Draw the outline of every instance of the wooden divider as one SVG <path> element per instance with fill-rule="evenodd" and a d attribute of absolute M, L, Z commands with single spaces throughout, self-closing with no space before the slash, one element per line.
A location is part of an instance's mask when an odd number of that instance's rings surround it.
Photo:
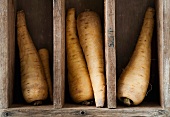
<path fill-rule="evenodd" d="M 65 0 L 54 0 L 53 3 L 53 68 L 54 88 L 53 86 L 54 90 L 54 104 L 55 108 L 62 108 L 64 104 L 65 82 Z"/>
<path fill-rule="evenodd" d="M 106 73 L 107 91 L 107 107 L 110 108 L 116 108 L 116 44 L 115 39 L 116 41 L 115 30 L 115 0 L 105 0 L 104 8 L 105 20 L 105 57 Z"/>

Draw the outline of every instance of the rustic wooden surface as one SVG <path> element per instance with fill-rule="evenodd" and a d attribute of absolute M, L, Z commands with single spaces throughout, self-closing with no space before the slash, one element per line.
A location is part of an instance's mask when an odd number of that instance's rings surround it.
<path fill-rule="evenodd" d="M 104 4 L 105 8 L 104 7 L 105 17 L 105 59 L 106 73 L 107 91 L 107 107 L 110 108 L 116 108 L 116 54 L 115 31 L 115 0 L 105 0 Z"/>
<path fill-rule="evenodd" d="M 12 80 L 14 72 L 14 67 L 13 69 L 14 61 L 14 21 L 15 23 L 14 16 L 14 7 L 13 0 L 1 0 L 0 3 L 0 27 L 1 25 L 0 32 L 1 39 L 0 44 L 0 108 L 7 108 L 12 101 L 12 84 L 13 84 Z"/>
<path fill-rule="evenodd" d="M 53 0 L 53 39 L 54 37 L 53 46 L 53 54 L 54 52 L 53 61 L 54 59 L 53 65 L 54 83 L 54 104 L 55 108 L 61 108 L 64 104 L 65 82 L 65 0 Z"/>
<path fill-rule="evenodd" d="M 83 106 L 77 107 L 78 106 L 74 107 L 72 104 L 71 107 L 69 105 L 64 108 L 60 109 L 54 109 L 53 106 L 41 106 L 40 108 L 36 107 L 31 107 L 33 108 L 27 107 L 16 108 L 4 109 L 0 110 L 0 116 L 5 117 L 9 116 L 14 117 L 22 116 L 23 117 L 28 117 L 32 116 L 37 117 L 50 117 L 48 116 L 57 117 L 133 117 L 140 117 L 138 116 L 147 117 L 168 117 L 170 116 L 170 112 L 168 110 L 164 110 L 159 107 L 152 107 L 152 108 L 148 106 L 149 107 L 142 108 L 137 107 L 123 108 L 115 109 L 99 108 Z"/>
<path fill-rule="evenodd" d="M 8 100 L 7 96 L 8 90 L 7 91 L 8 87 L 7 89 L 8 79 L 7 80 L 8 76 L 8 69 L 9 71 L 8 66 L 9 62 L 8 61 L 9 54 L 8 53 L 8 1 L 6 0 L 1 0 L 0 3 L 0 22 L 1 28 L 0 33 L 1 37 L 0 46 L 0 61 L 1 59 L 0 64 L 0 93 L 1 97 L 0 98 L 0 108 L 7 108 L 8 106 Z"/>
<path fill-rule="evenodd" d="M 161 62 L 163 63 L 162 70 L 163 70 L 161 76 L 162 74 L 163 79 L 162 83 L 163 87 L 163 93 L 162 97 L 165 101 L 164 102 L 165 107 L 170 107 L 170 1 L 168 0 L 164 0 L 163 2 L 163 6 L 165 7 L 162 8 L 163 14 L 161 14 L 162 20 L 161 24 L 159 25 L 162 26 L 163 26 L 163 31 L 160 33 L 164 33 L 160 35 L 162 37 L 162 41 L 159 43 L 163 45 L 160 45 L 161 51 L 161 55 L 159 56 L 161 56 L 163 61 Z"/>

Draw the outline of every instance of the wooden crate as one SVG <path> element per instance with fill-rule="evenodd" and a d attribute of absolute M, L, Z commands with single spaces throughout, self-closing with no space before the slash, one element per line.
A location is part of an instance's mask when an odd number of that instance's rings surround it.
<path fill-rule="evenodd" d="M 28 1 L 24 0 L 0 0 L 0 35 L 1 39 L 0 44 L 0 108 L 0 115 L 3 116 L 62 116 L 66 117 L 69 116 L 121 116 L 170 116 L 170 110 L 169 75 L 170 63 L 169 61 L 170 53 L 169 49 L 170 45 L 169 37 L 170 31 L 169 26 L 170 12 L 170 1 L 166 0 L 142 0 L 144 1 L 131 0 L 127 1 L 123 0 L 98 0 L 96 3 L 96 0 L 52 0 L 48 1 L 44 0 L 39 1 L 31 0 Z M 65 63 L 65 14 L 68 8 L 75 7 L 76 9 L 76 15 L 85 9 L 89 8 L 97 12 L 101 18 L 103 26 L 103 34 L 105 42 L 104 44 L 105 48 L 105 61 L 107 85 L 107 102 L 105 108 L 97 108 L 94 106 L 84 106 L 72 103 L 69 98 L 67 86 L 66 87 L 67 77 Z M 50 52 L 50 61 L 51 73 L 53 77 L 53 88 L 54 90 L 53 95 L 54 99 L 52 104 L 47 101 L 45 105 L 36 107 L 26 104 L 22 96 L 20 85 L 19 60 L 15 32 L 16 32 L 15 28 L 16 11 L 22 9 L 25 11 L 29 31 L 37 48 L 38 49 L 44 47 L 48 48 Z M 150 83 L 152 87 L 152 91 L 150 91 L 141 105 L 134 107 L 129 107 L 123 106 L 120 102 L 116 100 L 116 82 L 119 77 L 122 70 L 126 65 L 133 51 L 142 25 L 144 14 L 148 6 L 152 6 L 156 8 L 155 24 L 156 22 L 154 33 L 152 47 L 152 57 L 151 78 Z"/>

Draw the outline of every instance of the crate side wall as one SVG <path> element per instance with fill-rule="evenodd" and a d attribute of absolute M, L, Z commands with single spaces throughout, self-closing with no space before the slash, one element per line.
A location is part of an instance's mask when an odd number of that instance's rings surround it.
<path fill-rule="evenodd" d="M 12 34 L 9 24 L 11 24 L 12 23 L 10 19 L 9 18 L 10 13 L 7 13 L 11 10 L 9 9 L 11 2 L 7 0 L 1 0 L 0 3 L 0 24 L 1 28 L 0 33 L 1 37 L 0 46 L 0 78 L 0 87 L 1 85 L 0 92 L 0 108 L 7 108 L 9 106 L 9 102 L 10 102 L 8 98 L 9 98 L 8 91 L 9 91 L 9 87 L 10 81 L 9 77 L 12 76 L 9 71 L 14 70 L 10 67 L 10 63 L 13 61 L 9 58 L 13 56 L 9 54 L 11 53 L 8 51 L 11 50 L 9 46 L 13 41 L 9 39 L 13 39 L 11 38 L 10 38 Z M 12 6 L 11 9 L 13 9 Z M 11 31 L 11 35 L 10 33 Z"/>
<path fill-rule="evenodd" d="M 163 97 L 165 100 L 164 104 L 166 108 L 167 107 L 170 107 L 170 53 L 169 49 L 170 45 L 170 27 L 169 29 L 170 23 L 170 1 L 168 0 L 164 0 L 163 3 L 163 42 L 162 47 L 163 45 L 162 49 L 163 47 Z"/>

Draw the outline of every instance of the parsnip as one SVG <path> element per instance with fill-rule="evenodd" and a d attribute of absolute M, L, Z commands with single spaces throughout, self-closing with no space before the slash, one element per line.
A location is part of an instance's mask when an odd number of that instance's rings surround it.
<path fill-rule="evenodd" d="M 78 103 L 89 100 L 93 99 L 93 92 L 90 79 L 88 72 L 87 67 L 83 53 L 76 34 L 76 23 L 75 14 L 75 10 L 76 9 L 72 8 L 68 10 L 66 20 L 66 43 L 67 61 L 67 66 L 69 74 L 72 77 L 68 77 L 69 89 L 70 94 L 74 102 Z"/>
<path fill-rule="evenodd" d="M 38 53 L 34 45 L 26 26 L 25 16 L 24 11 L 18 11 L 17 14 L 17 38 L 18 42 L 20 59 L 21 75 L 21 85 L 23 96 L 26 102 L 29 103 L 34 103 L 34 105 L 38 105 L 42 103 L 42 101 L 46 99 L 48 95 L 48 93 L 47 82 L 46 82 L 44 73 L 41 61 L 40 60 Z"/>
<path fill-rule="evenodd" d="M 151 55 L 151 42 L 154 25 L 154 9 L 149 7 L 146 12 L 142 28 L 136 47 L 132 56 L 128 64 L 125 69 L 122 73 L 118 81 L 118 90 L 117 95 L 118 99 L 125 103 L 123 104 L 130 105 L 136 105 L 140 104 L 143 100 L 146 94 L 149 82 L 150 76 Z"/>
<path fill-rule="evenodd" d="M 96 103 L 96 107 L 103 107 L 105 102 L 105 85 L 104 66 L 104 58 L 103 54 L 104 54 L 103 46 L 103 42 L 102 31 L 101 22 L 99 17 L 98 14 L 92 11 L 86 11 L 84 12 L 83 12 L 78 15 L 77 24 L 78 33 L 81 47 L 82 47 L 85 57 L 87 64 L 87 65 L 91 80 L 94 93 L 95 103 Z"/>
<path fill-rule="evenodd" d="M 48 88 L 49 94 L 51 101 L 53 101 L 53 95 L 52 84 L 50 72 L 49 61 L 49 53 L 47 49 L 43 48 L 41 50 L 40 48 L 38 52 L 40 57 L 40 58 L 42 62 L 45 74 L 47 83 L 48 84 Z"/>

